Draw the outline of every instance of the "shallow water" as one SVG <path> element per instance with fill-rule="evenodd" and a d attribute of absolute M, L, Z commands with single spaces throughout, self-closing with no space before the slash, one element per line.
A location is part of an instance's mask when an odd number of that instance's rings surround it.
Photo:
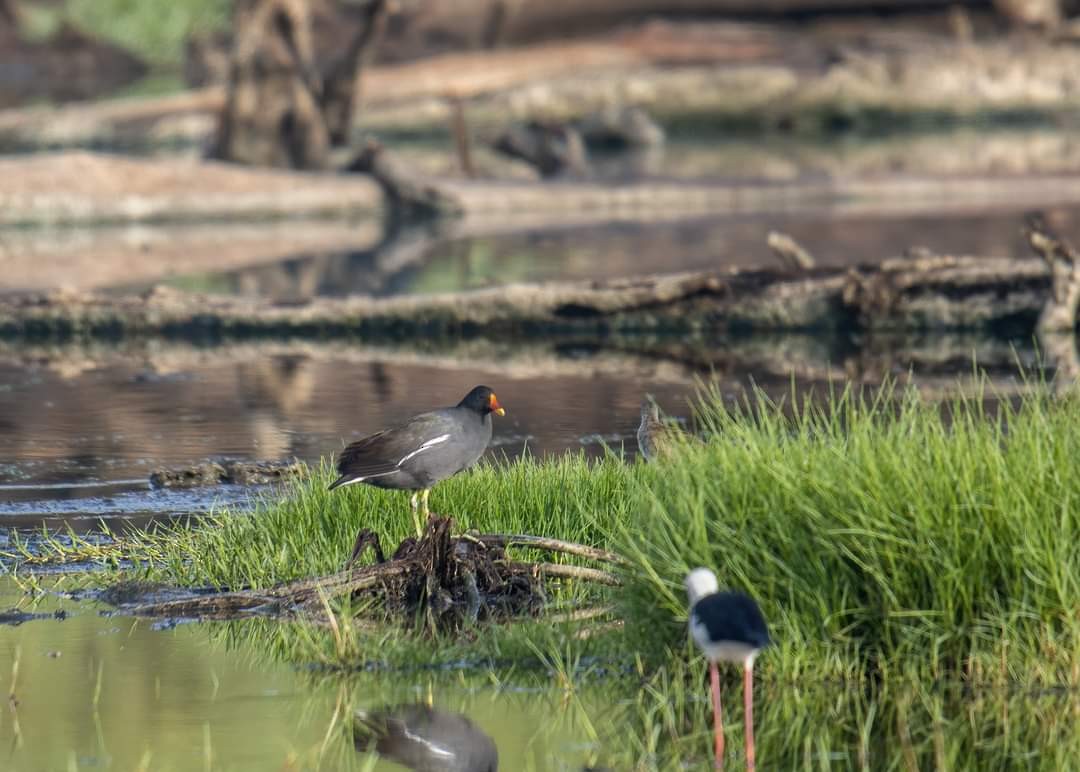
<path fill-rule="evenodd" d="M 660 222 L 608 222 L 590 225 L 517 229 L 513 232 L 465 236 L 455 235 L 455 226 L 410 229 L 373 244 L 366 238 L 317 252 L 299 252 L 283 260 L 250 260 L 251 265 L 218 272 L 187 273 L 165 278 L 161 283 L 185 290 L 262 297 L 294 302 L 314 297 L 337 297 L 358 293 L 379 296 L 457 291 L 522 282 L 601 279 L 663 272 L 779 266 L 766 241 L 770 231 L 791 235 L 823 266 L 845 266 L 880 262 L 918 246 L 940 254 L 1001 256 L 1030 254 L 1019 228 L 1030 205 L 1021 200 L 986 210 L 914 211 L 901 207 L 890 213 L 840 211 L 825 205 L 791 213 L 780 209 L 753 214 Z M 1047 208 L 1051 223 L 1066 237 L 1080 238 L 1080 208 L 1074 205 Z M 144 290 L 156 282 L 120 286 L 123 291 Z M 296 224 L 298 229 L 319 229 L 319 224 Z M 783 200 L 782 186 L 774 194 Z"/>
<path fill-rule="evenodd" d="M 347 343 L 241 343 L 215 347 L 176 342 L 59 346 L 7 346 L 0 362 L 0 526 L 70 525 L 83 532 L 102 519 L 136 524 L 149 519 L 198 514 L 219 506 L 245 507 L 259 491 L 234 485 L 184 490 L 151 490 L 148 477 L 155 468 L 188 466 L 210 459 L 275 460 L 294 458 L 316 464 L 355 439 L 403 421 L 415 413 L 453 403 L 479 382 L 493 387 L 508 413 L 494 420 L 494 437 L 486 458 L 496 462 L 519 455 L 635 453 L 641 398 L 651 393 L 669 416 L 688 419 L 698 380 L 716 383 L 729 401 L 739 400 L 756 387 L 778 401 L 790 401 L 794 395 L 822 395 L 849 384 L 873 390 L 886 377 L 913 382 L 929 400 L 975 391 L 971 357 L 976 356 L 990 379 L 987 399 L 1010 398 L 1037 386 L 1023 379 L 1037 363 L 1033 350 L 1019 341 L 939 336 L 873 342 L 794 336 L 707 339 L 693 344 L 653 339 L 510 343 L 467 341 L 394 348 Z"/>
<path fill-rule="evenodd" d="M 653 720 L 662 720 L 664 705 L 635 689 L 635 680 L 589 675 L 567 692 L 553 674 L 507 667 L 491 672 L 468 666 L 392 670 L 377 667 L 342 673 L 284 661 L 260 622 L 178 623 L 113 615 L 104 604 L 51 593 L 31 599 L 8 578 L 0 579 L 0 630 L 0 687 L 10 696 L 0 722 L 0 767 L 18 772 L 91 769 L 128 770 L 401 770 L 386 757 L 355 750 L 352 731 L 354 718 L 407 707 L 438 711 L 454 727 L 468 720 L 465 745 L 475 748 L 495 744 L 501 770 L 582 770 L 592 763 L 611 770 L 630 770 L 644 749 L 659 741 L 649 769 L 705 769 L 711 766 L 710 708 L 705 680 L 687 695 L 691 725 L 679 729 L 688 734 L 673 751 L 665 732 L 633 707 L 638 699 Z M 769 651 L 761 659 L 755 712 L 760 769 L 1068 770 L 1080 751 L 1076 725 L 1080 696 L 1075 690 L 962 689 L 908 683 L 875 696 L 841 683 L 779 683 L 768 677 Z M 743 740 L 739 676 L 725 669 L 724 683 L 729 761 L 740 765 Z M 12 625 L 15 608 L 25 616 Z"/>
<path fill-rule="evenodd" d="M 584 735 L 552 715 L 549 701 L 507 685 L 501 688 L 436 682 L 429 676 L 367 677 L 363 685 L 346 689 L 342 679 L 318 679 L 304 669 L 280 664 L 250 651 L 234 649 L 208 625 L 182 624 L 175 627 L 151 620 L 103 615 L 101 604 L 50 597 L 29 603 L 9 579 L 0 579 L 0 610 L 20 605 L 44 615 L 64 611 L 66 619 L 35 619 L 18 626 L 0 625 L 0 688 L 11 695 L 0 722 L 0 767 L 15 772 L 80 769 L 151 770 L 400 769 L 354 751 L 343 726 L 355 710 L 373 711 L 387 705 L 422 703 L 467 716 L 496 742 L 502 769 L 569 769 L 579 765 L 588 743 Z"/>

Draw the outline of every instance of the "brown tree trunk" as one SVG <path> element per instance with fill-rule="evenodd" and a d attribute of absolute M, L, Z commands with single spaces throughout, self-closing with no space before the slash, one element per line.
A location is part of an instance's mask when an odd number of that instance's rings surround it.
<path fill-rule="evenodd" d="M 254 165 L 313 169 L 324 168 L 328 162 L 330 139 L 326 122 L 321 110 L 321 84 L 314 65 L 309 0 L 239 0 L 236 7 L 234 25 L 235 32 L 226 102 L 220 123 L 214 157 Z"/>
<path fill-rule="evenodd" d="M 327 77 L 322 102 L 322 107 L 332 144 L 338 146 L 346 144 L 355 108 L 360 96 L 360 74 L 369 64 L 385 31 L 387 14 L 387 0 L 370 0 L 365 12 L 361 29 L 356 33 L 347 50 Z"/>
<path fill-rule="evenodd" d="M 17 21 L 17 9 L 15 4 L 15 0 L 0 0 L 0 28 L 7 27 L 15 28 Z"/>

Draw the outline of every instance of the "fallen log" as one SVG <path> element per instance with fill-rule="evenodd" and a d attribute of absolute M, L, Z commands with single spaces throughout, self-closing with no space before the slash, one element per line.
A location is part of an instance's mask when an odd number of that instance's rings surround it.
<path fill-rule="evenodd" d="M 605 334 L 650 332 L 702 336 L 730 330 L 881 329 L 979 329 L 1010 321 L 1031 330 L 1049 295 L 1051 283 L 1047 264 L 1036 259 L 924 256 L 896 258 L 851 269 L 820 268 L 796 273 L 771 269 L 676 273 L 600 281 L 518 284 L 465 292 L 383 298 L 320 298 L 298 304 L 280 305 L 252 298 L 198 295 L 160 288 L 136 297 L 62 293 L 0 299 L 0 335 L 9 338 L 58 338 L 128 335 L 213 336 L 225 339 L 293 336 L 348 337 L 395 339 L 413 336 L 518 337 L 575 333 Z"/>
<path fill-rule="evenodd" d="M 25 225 L 94 224 L 125 222 L 182 222 L 327 216 L 379 215 L 385 202 L 376 184 L 365 178 L 246 168 L 220 162 L 173 159 L 139 159 L 78 152 L 0 158 L 0 227 Z"/>

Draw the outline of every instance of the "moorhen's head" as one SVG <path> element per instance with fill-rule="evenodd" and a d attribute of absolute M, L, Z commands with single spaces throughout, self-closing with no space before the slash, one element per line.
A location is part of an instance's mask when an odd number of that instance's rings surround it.
<path fill-rule="evenodd" d="M 505 411 L 498 401 L 494 392 L 487 386 L 480 385 L 473 388 L 461 401 L 457 406 L 467 408 L 483 416 L 493 412 L 500 416 L 505 415 Z"/>

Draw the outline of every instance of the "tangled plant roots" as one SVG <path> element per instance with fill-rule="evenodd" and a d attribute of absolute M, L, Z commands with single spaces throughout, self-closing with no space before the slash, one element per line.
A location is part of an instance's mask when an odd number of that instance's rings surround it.
<path fill-rule="evenodd" d="M 359 533 L 347 569 L 335 574 L 285 583 L 272 588 L 209 592 L 202 590 L 163 600 L 156 590 L 151 595 L 111 591 L 102 598 L 114 601 L 125 613 L 144 616 L 226 619 L 251 615 L 290 616 L 322 614 L 327 599 L 346 595 L 376 601 L 363 607 L 381 611 L 384 615 L 409 620 L 424 619 L 429 625 L 452 629 L 462 624 L 483 621 L 500 622 L 544 612 L 548 582 L 570 579 L 613 585 L 619 580 L 608 571 L 575 565 L 511 560 L 505 552 L 511 544 L 577 556 L 608 563 L 622 562 L 615 554 L 578 544 L 525 535 L 470 534 L 452 536 L 453 519 L 432 514 L 422 537 L 405 539 L 387 561 L 377 535 L 366 528 Z M 372 565 L 352 566 L 370 547 L 377 561 Z"/>

